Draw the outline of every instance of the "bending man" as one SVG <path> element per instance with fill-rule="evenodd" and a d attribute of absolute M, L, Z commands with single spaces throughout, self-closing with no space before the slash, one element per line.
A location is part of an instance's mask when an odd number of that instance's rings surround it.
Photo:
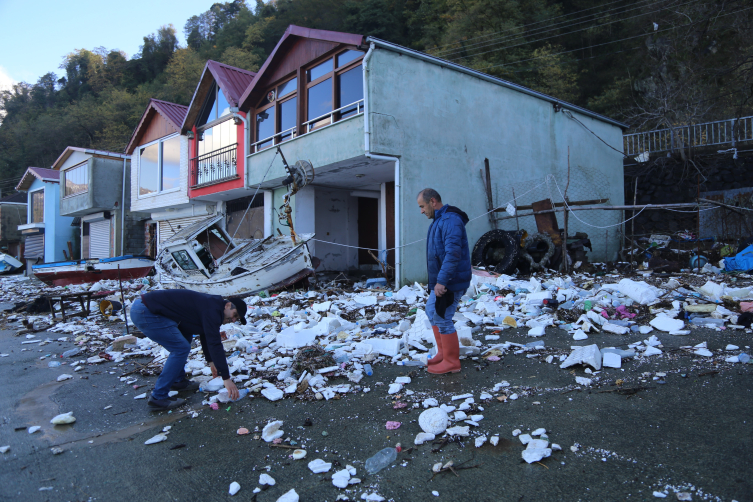
<path fill-rule="evenodd" d="M 225 300 L 221 296 L 209 295 L 188 290 L 159 290 L 144 294 L 132 304 L 130 313 L 133 323 L 149 338 L 169 351 L 169 355 L 155 384 L 148 405 L 155 410 L 165 410 L 178 407 L 186 402 L 182 399 L 171 399 L 167 396 L 171 390 L 179 391 L 195 391 L 200 385 L 187 379 L 184 369 L 191 347 L 191 340 L 194 334 L 199 335 L 203 353 L 206 360 L 210 365 L 213 377 L 222 376 L 226 388 L 231 399 L 237 399 L 239 395 L 238 389 L 230 377 L 220 332 L 220 325 L 237 321 L 246 324 L 245 315 L 248 308 L 242 299 Z"/>
<path fill-rule="evenodd" d="M 427 264 L 430 294 L 426 306 L 426 313 L 431 323 L 437 345 L 437 355 L 428 361 L 428 371 L 434 374 L 455 373 L 460 371 L 461 367 L 459 357 L 459 341 L 452 319 L 458 304 L 470 284 L 472 274 L 469 247 L 465 226 L 469 219 L 465 213 L 456 207 L 443 204 L 439 193 L 429 187 L 419 193 L 417 201 L 422 214 L 433 220 L 428 230 L 427 239 Z"/>

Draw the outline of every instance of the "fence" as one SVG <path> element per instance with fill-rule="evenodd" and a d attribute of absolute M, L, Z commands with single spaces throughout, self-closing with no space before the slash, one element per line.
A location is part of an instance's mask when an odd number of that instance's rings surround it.
<path fill-rule="evenodd" d="M 237 143 L 230 145 L 197 157 L 191 158 L 189 162 L 191 177 L 191 186 L 193 187 L 232 178 L 238 176 L 237 171 Z"/>
<path fill-rule="evenodd" d="M 629 134 L 623 136 L 624 150 L 625 155 L 632 156 L 639 155 L 644 153 L 671 152 L 676 150 L 718 145 L 727 145 L 734 147 L 743 142 L 753 141 L 753 115 L 742 118 L 703 123 Z"/>

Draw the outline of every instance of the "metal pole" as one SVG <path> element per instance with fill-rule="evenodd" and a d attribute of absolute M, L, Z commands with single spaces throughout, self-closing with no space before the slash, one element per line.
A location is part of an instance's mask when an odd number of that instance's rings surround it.
<path fill-rule="evenodd" d="M 700 262 L 700 231 L 700 205 L 699 203 L 697 214 L 697 267 L 699 274 L 701 269 Z M 697 200 L 700 199 L 700 175 L 697 175 Z"/>
<path fill-rule="evenodd" d="M 631 265 L 631 273 L 633 270 L 634 253 L 633 248 L 635 240 L 635 218 L 631 219 L 631 257 L 630 261 Z M 636 175 L 635 181 L 634 192 L 634 196 L 633 205 L 635 206 L 637 202 L 637 194 L 638 176 Z M 635 215 L 635 210 L 633 210 L 632 214 L 633 218 Z"/>
<path fill-rule="evenodd" d="M 569 265 L 568 260 L 569 256 L 567 250 L 568 228 L 568 221 L 569 213 L 567 210 L 567 202 L 568 204 L 567 192 L 569 187 L 570 179 L 570 146 L 568 146 L 567 167 L 567 182 L 566 187 L 564 193 L 565 212 L 564 213 L 564 231 L 563 254 L 564 272 L 567 273 L 569 272 Z"/>
<path fill-rule="evenodd" d="M 120 264 L 118 264 L 118 279 L 119 283 L 121 300 L 126 328 L 126 335 L 130 335 L 127 315 L 126 306 L 123 290 L 121 278 L 120 268 Z"/>

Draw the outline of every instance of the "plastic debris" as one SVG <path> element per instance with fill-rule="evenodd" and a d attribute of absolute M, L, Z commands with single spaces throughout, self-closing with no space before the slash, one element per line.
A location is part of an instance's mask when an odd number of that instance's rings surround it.
<path fill-rule="evenodd" d="M 32 434 L 40 430 L 41 428 L 41 426 L 32 426 L 28 428 L 27 431 L 30 434 Z"/>
<path fill-rule="evenodd" d="M 167 438 L 166 434 L 160 433 L 147 440 L 144 444 L 147 445 L 154 444 L 165 441 Z"/>
<path fill-rule="evenodd" d="M 366 471 L 370 474 L 375 474 L 391 464 L 397 459 L 397 452 L 396 448 L 387 447 L 379 451 L 373 456 L 366 460 L 365 465 Z"/>
<path fill-rule="evenodd" d="M 56 425 L 61 425 L 75 423 L 76 419 L 73 415 L 73 411 L 62 414 L 60 414 L 51 419 L 50 423 Z"/>
<path fill-rule="evenodd" d="M 285 493 L 276 500 L 276 502 L 299 502 L 299 496 L 296 492 L 295 489 L 292 489 Z"/>
<path fill-rule="evenodd" d="M 284 423 L 278 420 L 270 422 L 263 428 L 262 435 L 262 439 L 267 442 L 271 442 L 277 439 L 282 437 L 285 432 L 280 429 Z"/>
<path fill-rule="evenodd" d="M 261 473 L 259 479 L 259 484 L 261 485 L 265 485 L 274 486 L 276 483 L 275 479 L 266 473 Z"/>
<path fill-rule="evenodd" d="M 332 465 L 331 463 L 328 463 L 321 459 L 316 459 L 308 462 L 308 467 L 314 474 L 320 473 L 327 472 L 331 469 Z"/>
<path fill-rule="evenodd" d="M 229 495 L 233 496 L 238 493 L 241 487 L 240 484 L 235 481 L 230 484 L 229 489 Z"/>

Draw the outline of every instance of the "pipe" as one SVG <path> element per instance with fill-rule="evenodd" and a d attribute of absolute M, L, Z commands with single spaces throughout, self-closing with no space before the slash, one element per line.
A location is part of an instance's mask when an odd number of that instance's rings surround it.
<path fill-rule="evenodd" d="M 238 119 L 242 121 L 244 125 L 244 137 L 243 141 L 244 147 L 244 152 L 243 156 L 244 160 L 244 188 L 249 188 L 249 174 L 248 161 L 250 140 L 250 136 L 249 125 L 247 117 L 240 115 L 238 107 L 233 107 L 235 108 L 231 108 L 232 115 L 234 119 Z"/>
<path fill-rule="evenodd" d="M 400 163 L 400 159 L 394 156 L 378 155 L 367 152 L 365 156 L 370 159 L 385 160 L 395 162 L 394 172 L 395 186 L 395 209 L 394 213 L 395 235 L 395 286 L 397 290 L 400 285 L 401 277 L 400 278 L 401 269 L 400 256 L 401 258 L 400 247 Z M 386 249 L 386 241 L 385 246 Z"/>
<path fill-rule="evenodd" d="M 364 138 L 365 156 L 370 159 L 386 160 L 394 162 L 395 197 L 395 214 L 394 218 L 395 222 L 395 285 L 396 289 L 399 287 L 401 278 L 400 251 L 400 163 L 399 157 L 373 154 L 370 151 L 369 102 L 368 83 L 367 75 L 369 71 L 368 66 L 376 44 L 372 41 L 362 63 L 363 79 L 364 113 Z"/>
<path fill-rule="evenodd" d="M 125 197 L 126 191 L 126 171 L 128 159 L 124 158 L 123 167 L 123 182 L 122 187 L 121 210 L 121 250 L 120 256 L 124 256 L 125 254 L 124 250 L 125 246 L 124 236 L 125 232 L 125 209 L 126 201 Z"/>
<path fill-rule="evenodd" d="M 363 83 L 364 113 L 364 146 L 367 157 L 370 152 L 370 146 L 369 107 L 368 90 L 367 79 L 368 65 L 374 49 L 376 45 L 372 42 L 370 45 L 368 50 L 362 61 L 362 71 L 363 75 L 362 79 Z"/>

